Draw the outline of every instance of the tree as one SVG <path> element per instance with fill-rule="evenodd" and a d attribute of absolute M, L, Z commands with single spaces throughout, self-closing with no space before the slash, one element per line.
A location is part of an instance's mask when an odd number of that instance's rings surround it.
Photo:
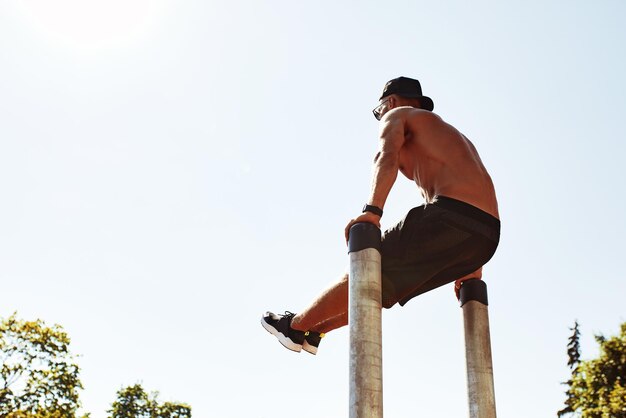
<path fill-rule="evenodd" d="M 15 313 L 6 319 L 0 318 L 0 418 L 75 418 L 79 405 L 79 391 L 83 389 L 79 376 L 80 368 L 74 363 L 74 357 L 69 350 L 70 339 L 60 325 L 49 327 L 42 320 L 26 321 L 18 319 Z M 112 405 L 110 418 L 191 418 L 191 409 L 188 405 L 168 402 L 160 404 L 157 399 L 159 393 L 153 392 L 149 396 L 139 384 L 122 389 L 117 392 L 117 399 Z M 85 414 L 80 418 L 89 418 L 89 414 Z"/>
<path fill-rule="evenodd" d="M 567 348 L 568 360 L 568 364 L 573 376 L 577 373 L 577 368 L 580 361 L 580 342 L 579 344 L 580 336 L 579 325 L 577 321 L 575 321 L 574 327 L 569 329 L 574 332 L 569 338 Z M 560 417 L 564 415 L 574 413 L 574 406 L 576 403 L 576 399 L 574 393 L 571 389 L 573 382 L 573 377 L 567 381 L 568 382 L 562 382 L 570 387 L 566 392 L 567 398 L 565 402 L 565 407 L 556 414 Z"/>
<path fill-rule="evenodd" d="M 574 414 L 582 418 L 626 418 L 626 323 L 622 324 L 620 335 L 608 339 L 601 335 L 594 337 L 600 346 L 600 354 L 598 358 L 584 361 L 580 361 L 578 324 L 576 323 L 573 334 L 568 345 L 569 364 L 572 371 L 572 378 L 566 383 L 569 387 L 566 393 L 568 397 L 565 403 L 566 407 L 557 413 L 559 417 L 568 414 Z"/>
<path fill-rule="evenodd" d="M 78 392 L 83 388 L 78 376 L 80 371 L 69 351 L 70 338 L 58 324 L 48 328 L 42 320 L 26 321 L 18 319 L 15 313 L 6 319 L 0 318 L 0 358 L 1 362 L 0 379 L 0 416 L 11 418 L 75 418 L 79 406 Z"/>
<path fill-rule="evenodd" d="M 154 392 L 149 395 L 140 384 L 137 384 L 120 389 L 117 393 L 117 399 L 112 405 L 112 409 L 108 411 L 110 413 L 109 418 L 191 418 L 191 408 L 185 404 L 174 403 L 166 402 L 160 405 L 157 399 L 158 393 Z"/>

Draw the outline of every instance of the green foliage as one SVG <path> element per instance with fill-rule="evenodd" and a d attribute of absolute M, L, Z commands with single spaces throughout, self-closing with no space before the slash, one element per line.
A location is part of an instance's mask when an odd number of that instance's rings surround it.
<path fill-rule="evenodd" d="M 65 416 L 59 412 L 41 412 L 33 413 L 21 411 L 15 411 L 8 414 L 6 418 L 62 418 Z M 80 418 L 89 418 L 91 414 L 85 414 Z M 1 418 L 5 418 L 3 414 Z"/>
<path fill-rule="evenodd" d="M 80 370 L 69 350 L 70 338 L 58 324 L 50 327 L 40 320 L 32 321 L 19 320 L 14 314 L 6 319 L 0 318 L 0 418 L 76 418 L 76 413 L 79 406 L 79 391 L 83 388 L 78 376 Z M 113 403 L 110 418 L 191 418 L 191 409 L 188 405 L 168 402 L 160 404 L 157 399 L 158 393 L 147 394 L 140 384 L 124 388 L 117 392 L 117 400 Z M 89 413 L 80 417 L 89 418 Z"/>
<path fill-rule="evenodd" d="M 579 325 L 577 321 L 575 321 L 574 327 L 569 329 L 574 332 L 569 338 L 567 348 L 568 360 L 568 364 L 573 376 L 577 373 L 577 367 L 580 362 L 580 336 Z M 574 380 L 570 379 L 566 382 L 562 382 L 570 388 L 566 392 L 567 398 L 565 402 L 565 408 L 557 412 L 558 417 L 565 415 L 574 413 L 574 406 L 577 402 L 574 394 L 571 389 Z"/>
<path fill-rule="evenodd" d="M 137 384 L 123 388 L 117 392 L 117 399 L 112 405 L 112 409 L 108 411 L 110 413 L 109 418 L 191 418 L 191 409 L 188 405 L 166 402 L 160 405 L 157 399 L 158 393 L 154 392 L 149 395 L 145 391 L 141 385 Z"/>
<path fill-rule="evenodd" d="M 600 346 L 600 353 L 599 358 L 580 362 L 572 371 L 572 377 L 567 383 L 569 387 L 567 394 L 566 408 L 558 413 L 559 416 L 572 413 L 583 418 L 626 418 L 626 322 L 621 327 L 620 335 L 610 338 L 602 336 L 596 336 L 596 340 Z"/>
<path fill-rule="evenodd" d="M 0 379 L 0 417 L 17 418 L 75 418 L 79 406 L 78 393 L 82 386 L 78 376 L 79 369 L 69 351 L 70 339 L 60 326 L 56 325 L 48 328 L 42 320 L 32 321 L 19 320 L 14 314 L 6 319 L 0 319 L 0 358 L 1 362 Z"/>
<path fill-rule="evenodd" d="M 568 359 L 568 365 L 570 369 L 574 369 L 580 362 L 580 345 L 579 341 L 580 337 L 579 325 L 577 321 L 575 321 L 574 327 L 569 329 L 574 332 L 569 338 L 567 349 Z"/>

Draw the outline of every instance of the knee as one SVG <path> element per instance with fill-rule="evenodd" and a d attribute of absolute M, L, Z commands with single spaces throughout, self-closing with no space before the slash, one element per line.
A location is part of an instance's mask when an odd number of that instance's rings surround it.
<path fill-rule="evenodd" d="M 349 280 L 349 275 L 350 274 L 346 273 L 340 278 L 340 283 L 344 284 L 348 284 Z"/>

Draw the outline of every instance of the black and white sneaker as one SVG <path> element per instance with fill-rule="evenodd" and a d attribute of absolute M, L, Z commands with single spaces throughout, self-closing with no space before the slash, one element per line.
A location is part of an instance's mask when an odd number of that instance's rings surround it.
<path fill-rule="evenodd" d="M 266 312 L 261 321 L 262 326 L 273 335 L 277 337 L 280 343 L 287 348 L 296 352 L 300 352 L 305 339 L 305 332 L 303 331 L 294 330 L 290 325 L 295 314 L 288 311 L 286 311 L 284 315 L 275 314 L 271 312 Z"/>
<path fill-rule="evenodd" d="M 302 348 L 309 353 L 314 355 L 316 354 L 321 340 L 325 335 L 324 333 L 320 333 L 312 331 L 306 331 L 305 334 L 305 339 L 302 345 Z"/>

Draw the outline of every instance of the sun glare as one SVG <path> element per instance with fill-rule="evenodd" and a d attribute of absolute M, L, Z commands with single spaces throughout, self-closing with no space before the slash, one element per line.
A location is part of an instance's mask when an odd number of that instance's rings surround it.
<path fill-rule="evenodd" d="M 163 14 L 165 0 L 23 0 L 19 2 L 25 17 L 36 30 L 41 31 L 47 41 L 58 43 L 82 49 L 96 49 L 125 47 L 144 40 L 153 30 Z"/>

